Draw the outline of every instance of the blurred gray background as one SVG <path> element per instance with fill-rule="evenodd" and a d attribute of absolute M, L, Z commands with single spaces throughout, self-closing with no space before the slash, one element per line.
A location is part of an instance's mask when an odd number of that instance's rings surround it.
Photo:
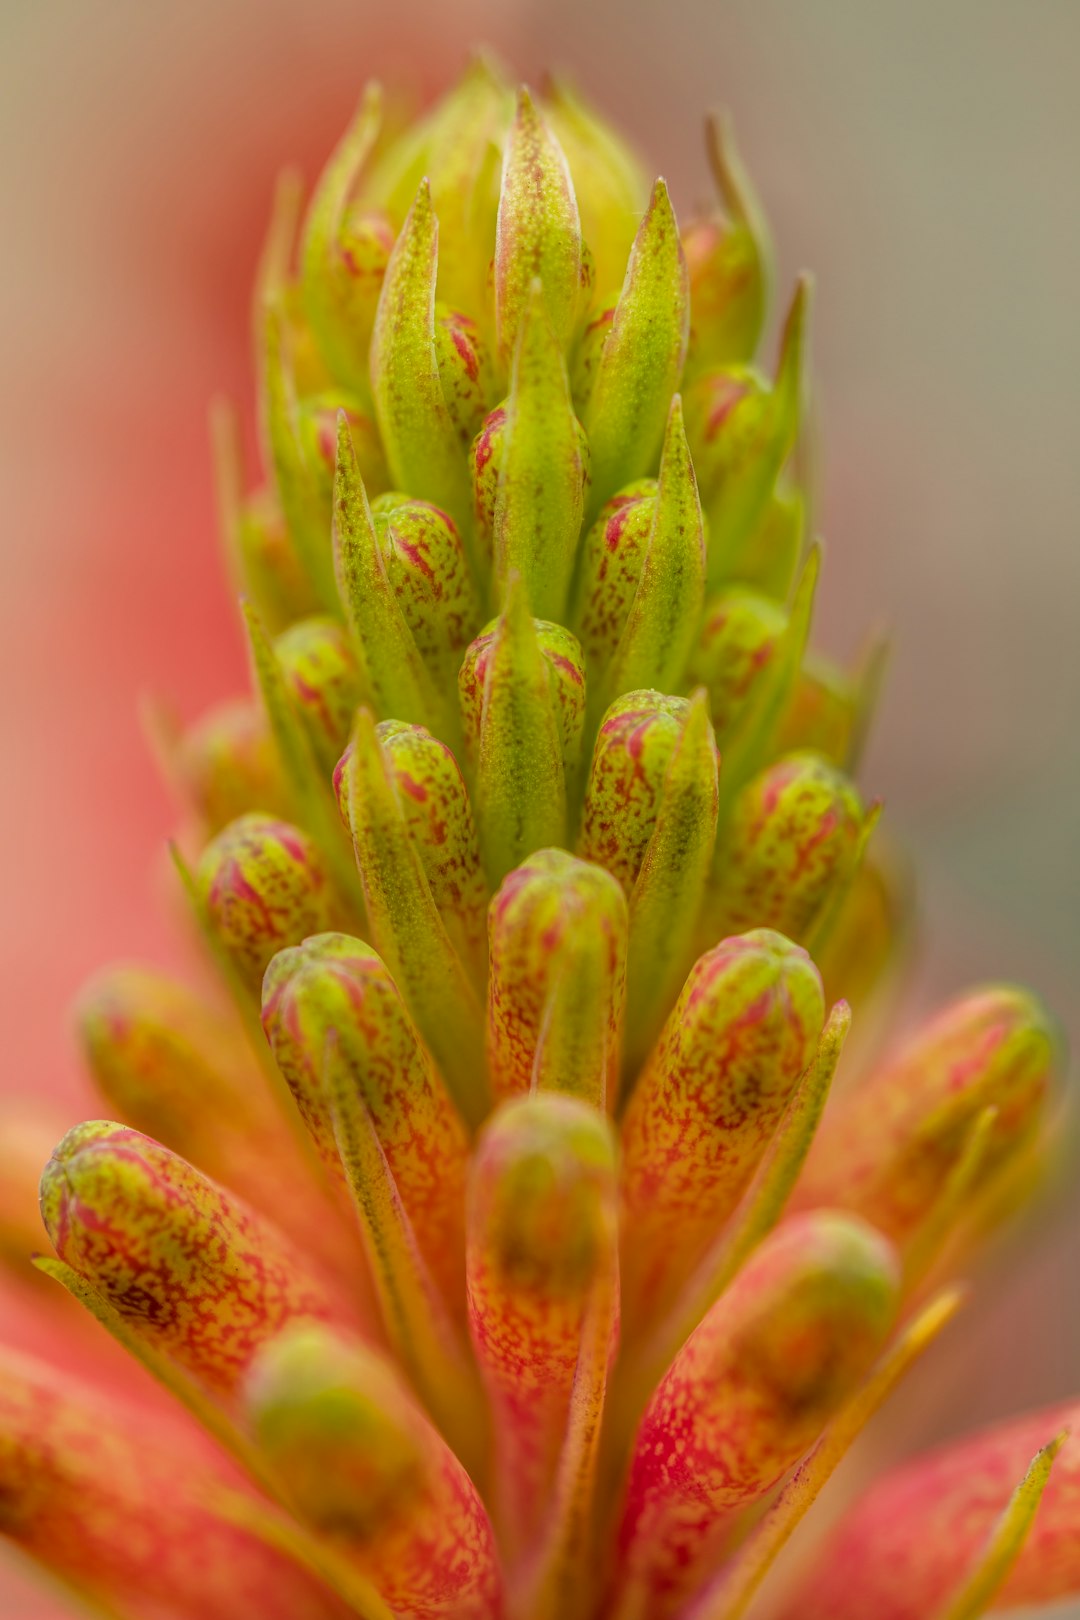
<path fill-rule="evenodd" d="M 0 469 L 6 522 L 0 542 L 0 739 L 6 784 L 0 803 L 6 912 L 0 939 L 4 1090 L 78 1106 L 81 1086 L 68 1051 L 64 1009 L 81 977 L 106 955 L 168 950 L 152 880 L 169 811 L 141 750 L 132 702 L 142 687 L 177 693 L 190 713 L 243 671 L 216 562 L 203 423 L 206 396 L 222 385 L 246 397 L 246 293 L 275 168 L 295 155 L 313 175 L 368 74 L 406 74 L 423 92 L 447 81 L 473 39 L 487 39 L 525 76 L 562 66 L 631 133 L 648 164 L 667 174 L 682 213 L 707 193 L 699 114 L 724 103 L 772 220 L 783 288 L 804 265 L 817 273 L 814 354 L 826 449 L 822 515 L 828 551 L 818 639 L 842 655 L 882 618 L 895 629 L 897 651 L 864 777 L 919 869 L 924 941 L 917 995 L 935 999 L 974 977 L 1021 977 L 1040 986 L 1080 1041 L 1080 318 L 1080 5 L 1074 0 L 663 0 L 374 5 L 362 0 L 190 0 L 183 5 L 6 2 L 0 9 L 2 195 Z M 936 1357 L 935 1396 L 902 1410 L 891 1434 L 904 1442 L 1080 1388 L 1080 1204 L 1071 1194 Z M 20 1587 L 11 1620 L 39 1612 Z"/>

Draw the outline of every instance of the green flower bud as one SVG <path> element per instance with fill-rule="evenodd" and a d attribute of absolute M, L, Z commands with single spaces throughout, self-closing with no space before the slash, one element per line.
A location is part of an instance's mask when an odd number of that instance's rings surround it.
<path fill-rule="evenodd" d="M 737 798 L 723 838 L 718 844 L 714 887 L 708 910 L 710 932 L 715 936 L 739 931 L 753 924 L 774 928 L 802 945 L 809 942 L 830 901 L 835 900 L 851 878 L 860 850 L 864 820 L 863 807 L 854 786 L 822 757 L 809 753 L 786 756 L 751 780 Z"/>
<path fill-rule="evenodd" d="M 331 771 L 348 738 L 354 713 L 363 695 L 362 676 L 347 635 L 337 620 L 313 617 L 298 622 L 276 639 L 274 646 L 287 688 L 304 723 L 316 757 L 324 771 Z"/>

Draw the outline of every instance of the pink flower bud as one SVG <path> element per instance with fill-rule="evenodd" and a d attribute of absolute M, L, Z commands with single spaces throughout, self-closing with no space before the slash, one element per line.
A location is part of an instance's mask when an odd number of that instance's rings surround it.
<path fill-rule="evenodd" d="M 621 1181 L 624 1299 L 628 1320 L 644 1323 L 669 1306 L 733 1211 L 767 1147 L 793 1091 L 818 1046 L 825 1013 L 820 977 L 806 953 L 779 935 L 763 929 L 724 940 L 696 963 L 630 1098 L 623 1121 Z"/>
<path fill-rule="evenodd" d="M 861 1222 L 824 1213 L 786 1223 L 765 1241 L 680 1351 L 647 1406 L 636 1436 L 617 1541 L 617 1562 L 610 1616 L 645 1614 L 656 1620 L 672 1616 L 716 1560 L 737 1514 L 762 1498 L 817 1437 L 830 1416 L 852 1392 L 882 1348 L 897 1312 L 899 1276 L 895 1258 L 885 1241 Z"/>
<path fill-rule="evenodd" d="M 41 1214 L 58 1255 L 114 1309 L 138 1338 L 192 1375 L 207 1391 L 220 1398 L 230 1398 L 258 1348 L 292 1320 L 354 1321 L 352 1309 L 269 1223 L 177 1155 L 134 1130 L 106 1122 L 89 1122 L 72 1129 L 57 1147 L 41 1178 Z"/>
<path fill-rule="evenodd" d="M 494 1539 L 484 1506 L 465 1470 L 413 1399 L 393 1367 L 374 1352 L 313 1326 L 288 1332 L 263 1350 L 249 1373 L 245 1392 L 248 1418 L 262 1450 L 283 1482 L 298 1514 L 327 1536 L 370 1582 L 393 1612 L 420 1620 L 503 1620 L 502 1585 Z"/>
<path fill-rule="evenodd" d="M 1029 993 L 1006 986 L 991 986 L 956 999 L 929 1021 L 896 1055 L 857 1089 L 838 1098 L 820 1130 L 796 1195 L 802 1208 L 823 1204 L 850 1209 L 870 1220 L 902 1247 L 915 1235 L 961 1154 L 978 1116 L 989 1106 L 998 1110 L 980 1166 L 980 1180 L 987 1181 L 1029 1143 L 1043 1117 L 1060 1055 L 1055 1028 L 1043 1004 Z"/>
<path fill-rule="evenodd" d="M 508 1102 L 493 1116 L 480 1141 L 471 1170 L 468 1215 L 468 1281 L 470 1324 L 477 1357 L 492 1406 L 496 1481 L 494 1494 L 513 1556 L 525 1555 L 543 1519 L 570 1418 L 570 1401 L 587 1315 L 594 1300 L 605 1299 L 604 1340 L 609 1356 L 614 1350 L 617 1321 L 617 1251 L 614 1141 L 604 1116 L 574 1099 L 545 1093 Z"/>
<path fill-rule="evenodd" d="M 336 1599 L 290 1558 L 222 1517 L 213 1505 L 215 1492 L 243 1490 L 234 1473 L 191 1426 L 105 1397 L 99 1388 L 78 1382 L 47 1366 L 6 1350 L 0 1363 L 0 1494 L 4 1533 L 19 1549 L 105 1612 L 199 1617 L 203 1620 L 235 1620 L 239 1613 L 256 1613 L 266 1620 L 334 1620 L 342 1613 Z"/>

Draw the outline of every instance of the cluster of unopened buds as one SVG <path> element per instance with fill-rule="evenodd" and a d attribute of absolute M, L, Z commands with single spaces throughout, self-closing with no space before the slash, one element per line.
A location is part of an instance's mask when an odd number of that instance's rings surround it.
<path fill-rule="evenodd" d="M 1044 1179 L 1061 1060 L 1051 1019 L 1030 993 L 993 984 L 953 1000 L 881 1062 L 874 1037 L 905 942 L 906 886 L 853 777 L 881 658 L 844 670 L 807 651 L 820 550 L 808 541 L 805 348 L 808 286 L 794 288 L 771 373 L 752 363 L 767 314 L 768 253 L 759 212 L 722 121 L 707 126 L 718 205 L 680 231 L 664 182 L 649 187 L 621 141 L 561 83 L 533 97 L 480 58 L 439 105 L 410 123 L 371 88 L 305 208 L 293 178 L 282 180 L 256 290 L 257 363 L 268 486 L 249 494 L 232 412 L 214 416 L 223 530 L 244 606 L 253 688 L 187 728 L 156 712 L 155 743 L 182 805 L 176 884 L 219 982 L 199 992 L 149 968 L 107 970 L 84 993 L 80 1039 L 109 1120 L 76 1125 L 53 1151 L 40 1182 L 41 1211 L 55 1254 L 36 1261 L 96 1318 L 63 1317 L 77 1376 L 11 1353 L 0 1356 L 0 1531 L 97 1613 L 129 1620 L 737 1620 L 852 1441 L 961 1303 L 956 1270 Z M 953 1620 L 1080 1591 L 1080 1444 L 1066 1438 L 1077 1405 L 1034 1415 L 894 1471 L 869 1491 L 778 1606 L 790 1620 Z M 4 1249 L 27 1248 L 19 1168 L 34 1155 L 11 1136 L 5 1149 Z M 101 1326 L 169 1391 L 125 1405 Z M 858 1028 L 830 1099 L 854 1006 Z"/>

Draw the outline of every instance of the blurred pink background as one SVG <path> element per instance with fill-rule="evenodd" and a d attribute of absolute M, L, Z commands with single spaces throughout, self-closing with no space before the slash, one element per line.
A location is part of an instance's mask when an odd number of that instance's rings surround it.
<path fill-rule="evenodd" d="M 295 156 L 313 176 L 368 74 L 406 74 L 422 91 L 448 80 L 472 39 L 487 39 L 525 76 L 565 66 L 667 175 L 683 213 L 707 190 L 698 111 L 726 103 L 774 226 L 783 287 L 804 264 L 817 272 L 815 363 L 825 431 L 823 526 L 829 548 L 818 639 L 836 653 L 852 652 L 867 625 L 887 619 L 898 643 L 875 740 L 863 772 L 920 872 L 925 941 L 917 993 L 936 999 L 974 977 L 1024 977 L 1045 992 L 1080 1045 L 1080 322 L 1077 318 L 1080 10 L 1071 0 L 816 0 L 608 0 L 375 7 L 361 0 L 189 0 L 184 6 L 53 4 L 0 8 L 0 116 L 4 145 L 0 288 L 4 386 L 0 446 L 5 525 L 0 543 L 0 738 L 4 916 L 0 936 L 1 1092 L 56 1097 L 71 1115 L 87 1106 L 67 1035 L 66 1005 L 86 972 L 116 954 L 164 959 L 173 947 L 155 888 L 170 811 L 143 748 L 134 709 L 140 690 L 177 694 L 189 714 L 244 675 L 215 545 L 204 424 L 207 397 L 219 387 L 247 397 L 247 291 L 275 168 Z M 939 1354 L 935 1402 L 897 1420 L 906 1441 L 1080 1388 L 1080 1208 L 1072 1197 Z M 3 1614 L 22 1620 L 39 1612 L 20 1585 Z"/>

